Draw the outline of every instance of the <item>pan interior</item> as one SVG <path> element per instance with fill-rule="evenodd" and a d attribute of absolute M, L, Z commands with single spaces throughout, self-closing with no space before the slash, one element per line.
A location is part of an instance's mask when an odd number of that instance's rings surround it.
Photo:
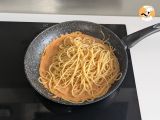
<path fill-rule="evenodd" d="M 58 24 L 47 29 L 41 33 L 32 41 L 27 50 L 25 57 L 24 63 L 25 67 L 25 71 L 28 79 L 31 84 L 35 89 L 38 92 L 45 97 L 55 102 L 67 105 L 84 105 L 92 103 L 100 100 L 108 96 L 114 92 L 119 86 L 122 82 L 125 76 L 127 70 L 128 60 L 127 54 L 123 43 L 113 32 L 106 28 L 100 25 L 94 23 L 82 21 L 69 21 L 71 22 L 66 22 L 59 24 Z M 108 93 L 101 97 L 94 100 L 95 101 L 90 101 L 76 104 L 72 103 L 62 100 L 57 99 L 53 99 L 52 95 L 38 82 L 39 74 L 39 67 L 41 56 L 42 53 L 46 46 L 54 39 L 58 37 L 62 34 L 74 32 L 76 31 L 79 31 L 83 33 L 87 34 L 100 39 L 106 39 L 108 44 L 109 44 L 115 48 L 115 53 L 117 57 L 120 64 L 120 67 L 122 75 L 121 79 L 112 85 L 112 86 L 108 92 Z"/>

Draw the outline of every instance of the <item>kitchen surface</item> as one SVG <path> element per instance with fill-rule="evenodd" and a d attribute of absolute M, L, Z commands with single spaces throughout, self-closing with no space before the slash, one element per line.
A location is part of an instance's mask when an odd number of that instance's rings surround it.
<path fill-rule="evenodd" d="M 11 0 L 0 0 L 0 12 L 15 13 L 25 13 L 52 14 L 61 14 L 80 15 L 98 15 L 117 16 L 136 16 L 139 14 L 137 13 L 139 8 L 144 5 L 150 5 L 157 9 L 156 14 L 156 16 L 160 16 L 160 9 L 159 11 L 160 5 L 160 0 L 39 0 L 15 0 L 9 1 Z"/>
<path fill-rule="evenodd" d="M 141 118 L 138 100 L 133 70 L 131 57 L 129 49 L 127 50 L 129 62 L 128 71 L 125 79 L 119 90 L 112 94 L 109 98 L 99 102 L 90 105 L 82 106 L 67 106 L 54 103 L 44 98 L 37 93 L 29 84 L 26 77 L 24 72 L 23 61 L 24 55 L 29 44 L 32 40 L 36 34 L 45 29 L 56 24 L 57 23 L 53 23 L 21 22 L 1 22 L 0 25 L 1 26 L 0 31 L 1 34 L 0 37 L 6 41 L 0 41 L 0 50 L 3 51 L 7 46 L 13 51 L 9 51 L 3 52 L 9 55 L 1 54 L 1 57 L 6 58 L 4 62 L 4 58 L 0 61 L 0 65 L 2 69 L 1 74 L 2 72 L 1 78 L 6 80 L 4 81 L 0 81 L 1 87 L 0 85 L 1 91 L 0 96 L 3 96 L 3 98 L 0 98 L 0 102 L 3 106 L 0 110 L 8 114 L 2 117 L 10 118 L 13 120 L 21 119 L 26 120 L 32 119 L 37 120 L 47 120 L 52 118 L 64 120 L 65 119 L 80 119 L 78 120 L 85 119 L 90 119 L 95 120 L 98 118 L 102 120 L 108 119 L 121 120 L 136 120 L 134 119 L 140 120 Z M 126 26 L 122 24 L 102 24 L 102 25 L 111 29 L 121 38 L 127 34 L 126 30 Z M 11 58 L 13 63 L 6 69 L 5 63 L 6 65 Z M 10 35 L 6 37 L 5 32 L 8 31 Z M 10 41 L 13 37 L 17 41 Z M 16 69 L 16 71 L 12 72 L 12 69 Z M 11 74 L 8 77 L 6 73 Z M 18 112 L 16 111 L 20 111 L 20 117 Z M 9 42 L 12 44 L 5 44 Z M 23 29 L 24 26 L 27 29 Z M 26 36 L 25 33 L 29 33 Z M 13 29 L 16 28 L 16 31 Z M 14 106 L 17 105 L 17 107 Z"/>
<path fill-rule="evenodd" d="M 81 1 L 69 0 L 40 0 L 42 1 L 34 0 L 27 1 L 21 0 L 16 0 L 12 1 L 6 0 L 0 0 L 0 36 L 1 38 L 0 43 L 1 57 L 0 64 L 1 68 L 0 73 L 0 120 L 46 120 L 53 119 L 57 120 L 70 119 L 89 119 L 96 120 L 100 119 L 102 120 L 107 118 L 110 120 L 159 120 L 160 97 L 159 93 L 160 89 L 160 80 L 159 76 L 160 72 L 160 53 L 160 32 L 155 33 L 145 38 L 133 47 L 127 50 L 127 54 L 129 55 L 128 71 L 124 80 L 124 81 L 118 90 L 111 96 L 111 100 L 104 100 L 85 107 L 72 107 L 53 103 L 36 92 L 29 83 L 24 72 L 24 56 L 29 44 L 39 33 L 55 24 L 67 21 L 80 20 L 94 22 L 102 25 L 110 29 L 117 34 L 120 38 L 142 29 L 160 22 L 160 0 L 149 0 L 147 1 L 143 0 L 139 1 L 117 0 L 92 0 Z M 152 20 L 146 21 L 141 19 L 138 15 L 138 9 L 144 5 L 150 5 L 154 7 L 156 11 L 156 15 Z"/>

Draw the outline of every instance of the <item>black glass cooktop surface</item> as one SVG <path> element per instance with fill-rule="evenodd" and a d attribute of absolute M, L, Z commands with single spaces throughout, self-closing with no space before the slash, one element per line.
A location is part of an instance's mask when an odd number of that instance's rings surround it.
<path fill-rule="evenodd" d="M 129 57 L 129 66 L 127 74 L 125 79 L 120 87 L 120 89 L 115 92 L 111 97 L 110 101 L 106 100 L 101 101 L 94 104 L 89 105 L 81 107 L 74 107 L 66 106 L 54 103 L 44 98 L 37 93 L 30 85 L 26 78 L 24 71 L 24 58 L 25 52 L 28 46 L 35 36 L 45 29 L 55 24 L 53 23 L 38 23 L 16 22 L 0 22 L 0 120 L 61 120 L 120 120 L 141 120 L 138 100 L 133 71 L 131 59 L 129 50 L 127 50 Z M 127 26 L 123 25 L 108 24 L 103 26 L 110 28 L 114 32 L 121 38 L 127 35 L 126 28 Z"/>

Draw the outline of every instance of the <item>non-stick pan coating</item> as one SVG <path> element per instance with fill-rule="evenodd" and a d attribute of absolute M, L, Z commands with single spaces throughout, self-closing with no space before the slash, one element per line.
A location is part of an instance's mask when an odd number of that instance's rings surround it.
<path fill-rule="evenodd" d="M 71 22 L 66 22 L 55 25 L 47 29 L 41 33 L 32 41 L 27 50 L 26 53 L 24 61 L 25 71 L 27 77 L 30 83 L 38 93 L 39 93 L 43 96 L 54 102 L 67 105 L 84 105 L 93 103 L 108 97 L 111 94 L 119 87 L 123 80 L 125 76 L 127 70 L 128 64 L 128 59 L 124 43 L 110 30 L 102 26 L 91 22 L 79 21 L 69 21 Z M 47 91 L 43 86 L 43 85 L 38 82 L 39 74 L 39 67 L 41 56 L 45 47 L 53 40 L 58 37 L 62 34 L 74 32 L 75 31 L 80 31 L 83 33 L 96 37 L 100 39 L 104 39 L 104 35 L 105 35 L 105 39 L 110 39 L 106 41 L 117 50 L 115 50 L 115 52 L 120 64 L 120 67 L 122 75 L 121 79 L 115 83 L 113 85 L 109 91 L 108 93 L 107 93 L 103 96 L 94 100 L 95 101 L 88 101 L 81 103 L 73 103 L 69 102 L 59 99 L 55 99 L 51 96 L 53 95 Z"/>

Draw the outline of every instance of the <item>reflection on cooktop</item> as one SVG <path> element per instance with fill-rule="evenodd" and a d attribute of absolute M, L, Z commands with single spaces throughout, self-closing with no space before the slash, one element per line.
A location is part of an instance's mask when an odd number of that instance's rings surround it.
<path fill-rule="evenodd" d="M 1 55 L 0 64 L 1 67 L 0 72 L 1 77 L 0 80 L 0 120 L 48 120 L 52 119 L 57 120 L 64 120 L 68 119 L 70 120 L 74 119 L 79 120 L 90 120 L 88 119 L 97 120 L 141 120 L 140 112 L 139 107 L 136 89 L 133 71 L 131 59 L 129 50 L 127 50 L 129 57 L 129 62 L 128 71 L 125 79 L 119 90 L 112 95 L 109 100 L 104 100 L 90 105 L 79 107 L 74 107 L 66 106 L 54 103 L 44 98 L 37 93 L 30 85 L 26 78 L 24 71 L 24 65 L 23 65 L 26 49 L 35 36 L 43 30 L 55 24 L 53 23 L 36 23 L 14 22 L 0 22 L 0 52 L 1 50 L 0 57 Z M 122 39 L 126 34 L 126 25 L 103 25 L 109 28 L 113 31 Z"/>
<path fill-rule="evenodd" d="M 87 112 L 80 109 L 78 110 L 81 111 L 82 111 L 80 115 L 79 112 L 69 113 L 65 113 L 61 115 L 54 114 L 46 112 L 39 112 L 35 113 L 34 120 L 49 120 L 55 118 L 53 119 L 64 120 L 64 117 L 67 120 L 83 120 L 81 119 L 88 120 L 107 120 L 105 119 L 110 120 L 127 120 L 126 114 L 128 106 L 128 103 L 123 102 L 117 103 L 119 102 L 115 103 L 107 107 L 109 108 L 105 109 L 95 109 L 91 111 L 87 111 Z M 112 115 L 114 116 L 111 116 Z"/>

